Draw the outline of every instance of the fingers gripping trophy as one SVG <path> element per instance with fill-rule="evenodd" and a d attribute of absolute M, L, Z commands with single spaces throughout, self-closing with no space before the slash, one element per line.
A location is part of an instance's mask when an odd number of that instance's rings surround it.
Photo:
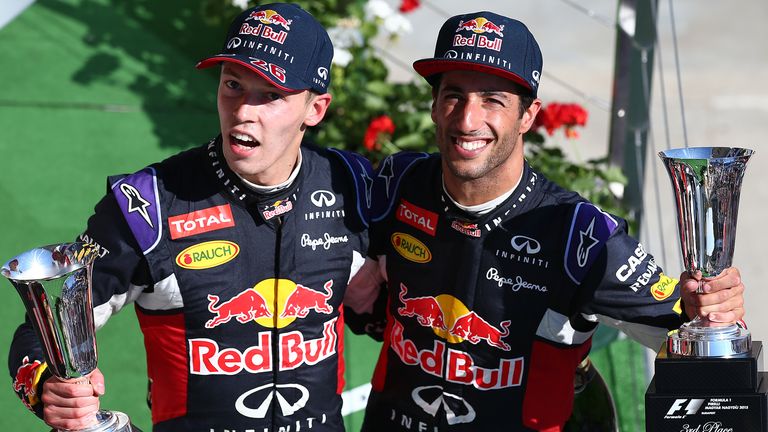
<path fill-rule="evenodd" d="M 646 392 L 646 431 L 768 431 L 768 374 L 758 371 L 762 366 L 762 343 L 752 341 L 749 331 L 734 323 L 716 323 L 699 316 L 668 334 L 666 346 L 658 352 L 655 362 L 655 375 Z M 698 293 L 702 292 L 703 281 L 717 276 L 731 265 L 734 251 L 737 217 L 741 186 L 747 163 L 754 152 L 750 149 L 722 147 L 692 147 L 667 150 L 659 154 L 673 185 L 681 250 L 686 271 L 695 276 L 701 275 Z"/>
<path fill-rule="evenodd" d="M 87 376 L 97 367 L 97 354 L 92 304 L 91 278 L 93 262 L 97 255 L 94 246 L 84 243 L 67 243 L 36 248 L 25 252 L 11 259 L 0 268 L 0 274 L 10 280 L 20 295 L 38 338 L 42 344 L 46 362 L 53 375 L 64 381 L 89 384 Z M 120 412 L 102 410 L 97 413 L 94 425 L 79 432 L 124 432 L 141 431 L 131 424 L 127 416 Z"/>

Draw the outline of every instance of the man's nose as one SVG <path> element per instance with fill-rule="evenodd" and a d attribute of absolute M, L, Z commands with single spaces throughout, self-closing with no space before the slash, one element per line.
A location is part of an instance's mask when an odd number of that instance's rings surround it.
<path fill-rule="evenodd" d="M 467 98 L 459 107 L 459 108 L 455 113 L 456 117 L 455 120 L 457 129 L 464 132 L 471 132 L 479 129 L 482 127 L 483 117 L 481 102 L 473 98 Z"/>
<path fill-rule="evenodd" d="M 237 103 L 233 113 L 236 119 L 240 121 L 253 121 L 257 119 L 261 110 L 263 107 L 263 103 L 258 96 L 252 95 L 243 95 Z"/>

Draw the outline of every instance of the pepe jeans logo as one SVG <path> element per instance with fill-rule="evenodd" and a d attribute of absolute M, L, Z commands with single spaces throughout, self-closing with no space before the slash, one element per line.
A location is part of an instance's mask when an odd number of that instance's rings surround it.
<path fill-rule="evenodd" d="M 497 283 L 498 287 L 501 287 L 507 285 L 515 292 L 519 291 L 522 288 L 527 290 L 543 292 L 547 292 L 547 287 L 525 281 L 521 276 L 511 277 L 504 277 L 500 276 L 498 269 L 491 267 L 486 273 L 486 279 L 491 280 Z"/>
<path fill-rule="evenodd" d="M 310 247 L 313 251 L 320 247 L 325 250 L 329 250 L 331 246 L 336 244 L 348 242 L 348 238 L 346 235 L 340 236 L 332 236 L 328 233 L 324 233 L 324 235 L 320 237 L 312 239 L 308 233 L 304 233 L 301 238 L 301 247 Z"/>

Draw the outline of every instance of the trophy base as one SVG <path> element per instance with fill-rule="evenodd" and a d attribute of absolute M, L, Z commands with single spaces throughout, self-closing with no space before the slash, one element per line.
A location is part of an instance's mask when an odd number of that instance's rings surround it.
<path fill-rule="evenodd" d="M 761 371 L 757 377 L 758 387 L 751 391 L 691 391 L 659 392 L 657 386 L 661 382 L 656 376 L 651 382 L 645 396 L 645 423 L 647 432 L 715 431 L 752 432 L 768 432 L 768 374 Z M 691 375 L 690 379 L 707 379 L 706 377 Z"/>
<path fill-rule="evenodd" d="M 657 391 L 665 393 L 676 392 L 752 392 L 759 386 L 758 373 L 763 367 L 763 345 L 761 341 L 754 341 L 748 354 L 744 356 L 727 358 L 709 357 L 693 357 L 675 356 L 668 353 L 666 348 L 662 346 L 658 351 L 655 361 L 655 387 Z"/>
<path fill-rule="evenodd" d="M 69 430 L 57 430 L 57 432 L 141 432 L 141 430 L 132 425 L 127 415 L 121 412 L 113 411 L 106 411 L 102 410 L 96 413 L 98 424 L 87 428 L 75 431 Z"/>
<path fill-rule="evenodd" d="M 754 341 L 747 356 L 727 358 L 670 356 L 665 346 L 660 347 L 655 360 L 655 374 L 645 394 L 646 432 L 706 432 L 768 432 L 768 373 L 758 371 L 762 368 L 762 342 Z"/>
<path fill-rule="evenodd" d="M 748 355 L 751 349 L 751 336 L 749 331 L 734 324 L 720 327 L 706 327 L 690 325 L 692 323 L 686 323 L 677 330 L 669 331 L 667 339 L 667 350 L 670 355 L 685 357 L 714 357 L 721 358 L 740 357 Z"/>

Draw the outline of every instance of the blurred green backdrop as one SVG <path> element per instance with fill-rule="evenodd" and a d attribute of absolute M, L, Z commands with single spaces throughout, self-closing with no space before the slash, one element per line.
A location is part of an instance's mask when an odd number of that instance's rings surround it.
<path fill-rule="evenodd" d="M 105 191 L 106 175 L 132 172 L 182 149 L 201 144 L 219 131 L 215 104 L 216 70 L 198 71 L 193 68 L 196 60 L 218 49 L 225 27 L 218 22 L 200 23 L 199 2 L 179 0 L 118 2 L 103 0 L 39 0 L 0 31 L 0 51 L 2 55 L 0 74 L 0 197 L 0 261 L 35 246 L 71 240 L 80 233 L 95 204 Z M 144 349 L 135 315 L 130 308 L 115 317 L 98 335 L 99 365 L 107 378 L 107 391 L 101 406 L 126 412 L 145 432 L 150 430 L 149 412 L 145 403 L 146 385 Z M 612 388 L 624 430 L 641 430 L 645 373 L 642 348 L 626 339 L 607 344 L 613 338 L 609 332 L 592 357 Z M 367 383 L 378 353 L 378 345 L 367 338 L 346 335 L 347 387 L 355 387 Z M 10 389 L 11 379 L 0 380 L 0 431 L 44 431 L 49 429 L 25 409 Z M 0 318 L 0 357 L 6 359 L 13 332 L 24 316 L 21 301 L 9 283 L 0 281 L 0 304 L 4 304 Z M 359 430 L 361 417 L 359 412 L 347 418 L 348 430 Z"/>

